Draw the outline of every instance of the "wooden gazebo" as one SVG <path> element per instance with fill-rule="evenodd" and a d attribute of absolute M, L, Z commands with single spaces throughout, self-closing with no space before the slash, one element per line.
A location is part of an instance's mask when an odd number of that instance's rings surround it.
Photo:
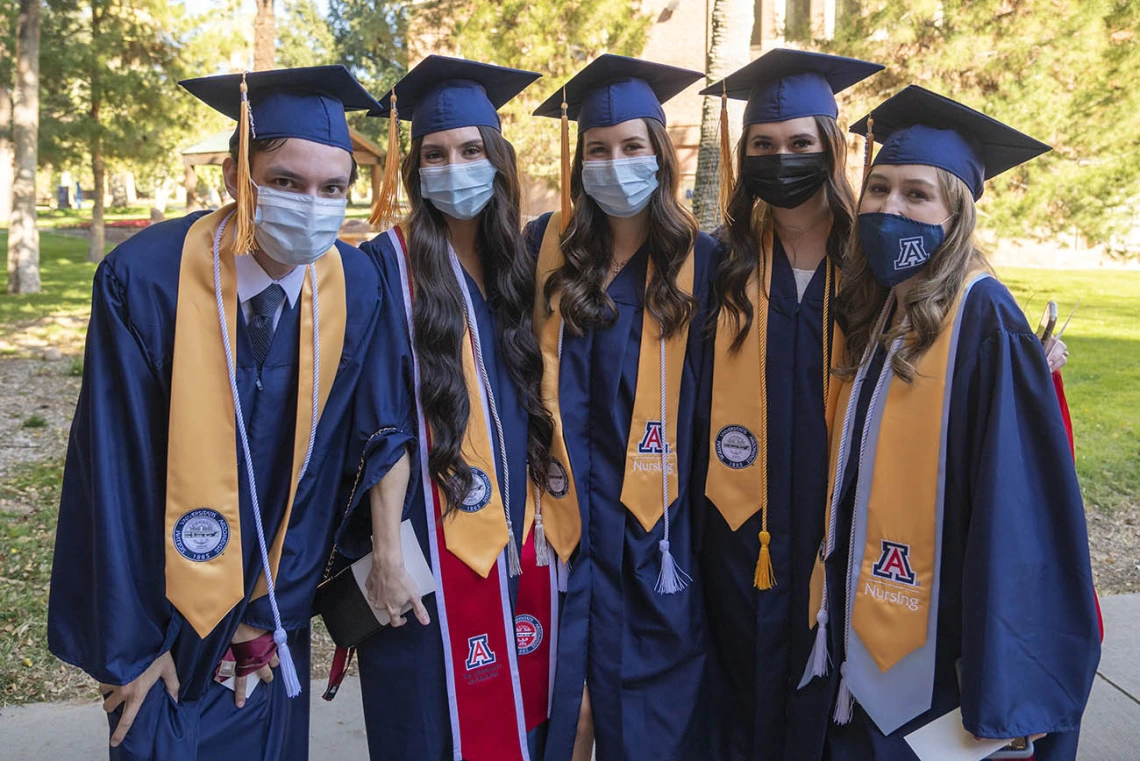
<path fill-rule="evenodd" d="M 232 134 L 232 130 L 217 133 L 198 143 L 181 150 L 185 170 L 184 185 L 186 192 L 186 207 L 188 212 L 200 208 L 196 194 L 197 178 L 196 167 L 206 165 L 221 166 L 229 154 L 229 141 Z M 353 147 L 353 155 L 362 172 L 366 169 L 370 174 L 372 198 L 378 194 L 382 178 L 385 153 L 377 144 L 366 138 L 355 130 L 350 128 L 350 135 Z"/>

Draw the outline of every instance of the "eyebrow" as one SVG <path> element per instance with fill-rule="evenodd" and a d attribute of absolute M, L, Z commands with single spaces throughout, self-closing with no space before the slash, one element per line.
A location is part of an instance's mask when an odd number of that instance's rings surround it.
<path fill-rule="evenodd" d="M 642 142 L 646 140 L 646 138 L 639 136 L 631 136 L 621 140 L 619 144 L 624 144 L 632 142 Z M 605 146 L 607 143 L 600 140 L 592 140 L 586 143 L 587 147 L 591 147 L 597 145 Z"/>
<path fill-rule="evenodd" d="M 932 190 L 936 190 L 935 184 L 927 180 L 918 178 L 912 178 L 904 180 L 904 184 L 912 186 L 920 186 Z"/>
<path fill-rule="evenodd" d="M 307 178 L 283 166 L 271 166 L 266 169 L 266 174 L 271 177 L 291 180 L 299 184 L 303 184 L 307 182 Z M 319 184 L 323 186 L 333 184 L 348 185 L 349 181 L 349 177 L 341 175 L 322 180 Z"/>
<path fill-rule="evenodd" d="M 432 150 L 436 150 L 445 151 L 447 147 L 441 144 L 424 142 L 421 146 L 421 151 Z M 463 149 L 473 147 L 483 148 L 484 144 L 482 139 L 472 139 L 460 145 L 460 149 Z"/>

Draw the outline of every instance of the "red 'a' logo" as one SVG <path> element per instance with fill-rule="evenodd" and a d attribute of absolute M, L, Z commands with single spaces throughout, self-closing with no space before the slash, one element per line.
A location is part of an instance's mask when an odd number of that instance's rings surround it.
<path fill-rule="evenodd" d="M 880 559 L 873 565 L 872 574 L 877 577 L 912 586 L 918 586 L 915 574 L 911 566 L 909 557 L 910 545 L 888 541 L 884 539 L 881 543 L 882 547 Z"/>
<path fill-rule="evenodd" d="M 647 421 L 645 431 L 638 447 L 639 454 L 661 454 L 663 450 L 667 453 L 669 450 L 668 446 L 663 437 L 661 425 L 659 421 Z"/>
<path fill-rule="evenodd" d="M 481 634 L 468 638 L 469 650 L 465 665 L 467 671 L 472 670 L 495 663 L 497 659 L 496 655 L 490 647 L 487 634 Z"/>

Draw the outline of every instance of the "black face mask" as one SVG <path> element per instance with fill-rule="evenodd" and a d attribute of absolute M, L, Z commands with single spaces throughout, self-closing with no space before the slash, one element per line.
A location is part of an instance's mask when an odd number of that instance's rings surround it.
<path fill-rule="evenodd" d="M 829 171 L 825 152 L 802 154 L 771 154 L 745 157 L 742 178 L 746 186 L 751 193 L 773 206 L 791 209 L 799 206 L 814 196 L 827 179 Z"/>

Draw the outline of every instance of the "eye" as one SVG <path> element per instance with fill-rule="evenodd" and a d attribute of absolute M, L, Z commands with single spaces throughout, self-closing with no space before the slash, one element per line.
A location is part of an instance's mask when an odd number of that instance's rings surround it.
<path fill-rule="evenodd" d="M 602 156 L 606 155 L 607 151 L 604 147 L 599 145 L 595 145 L 588 149 L 588 155 L 593 156 Z"/>
<path fill-rule="evenodd" d="M 792 147 L 796 151 L 806 151 L 814 147 L 814 140 L 807 138 L 799 138 L 794 141 Z"/>
<path fill-rule="evenodd" d="M 337 197 L 344 195 L 346 191 L 346 187 L 339 184 L 331 184 L 322 188 L 322 195 Z"/>
<path fill-rule="evenodd" d="M 928 194 L 920 190 L 915 189 L 908 191 L 907 196 L 911 201 L 922 202 L 929 201 L 930 197 Z"/>
<path fill-rule="evenodd" d="M 476 157 L 482 155 L 483 151 L 482 147 L 478 146 L 468 146 L 464 149 L 463 154 L 464 156 L 470 158 Z"/>
<path fill-rule="evenodd" d="M 767 151 L 772 149 L 772 144 L 770 140 L 764 139 L 757 139 L 752 142 L 752 148 L 763 151 Z"/>
<path fill-rule="evenodd" d="M 422 158 L 425 162 L 434 162 L 442 160 L 444 156 L 442 151 L 436 149 L 432 149 L 423 153 Z"/>
<path fill-rule="evenodd" d="M 293 188 L 294 184 L 291 179 L 284 177 L 277 177 L 272 179 L 270 184 L 274 187 L 285 189 Z"/>
<path fill-rule="evenodd" d="M 889 192 L 889 188 L 885 184 L 879 183 L 873 183 L 868 186 L 868 192 L 872 195 L 884 195 Z"/>

